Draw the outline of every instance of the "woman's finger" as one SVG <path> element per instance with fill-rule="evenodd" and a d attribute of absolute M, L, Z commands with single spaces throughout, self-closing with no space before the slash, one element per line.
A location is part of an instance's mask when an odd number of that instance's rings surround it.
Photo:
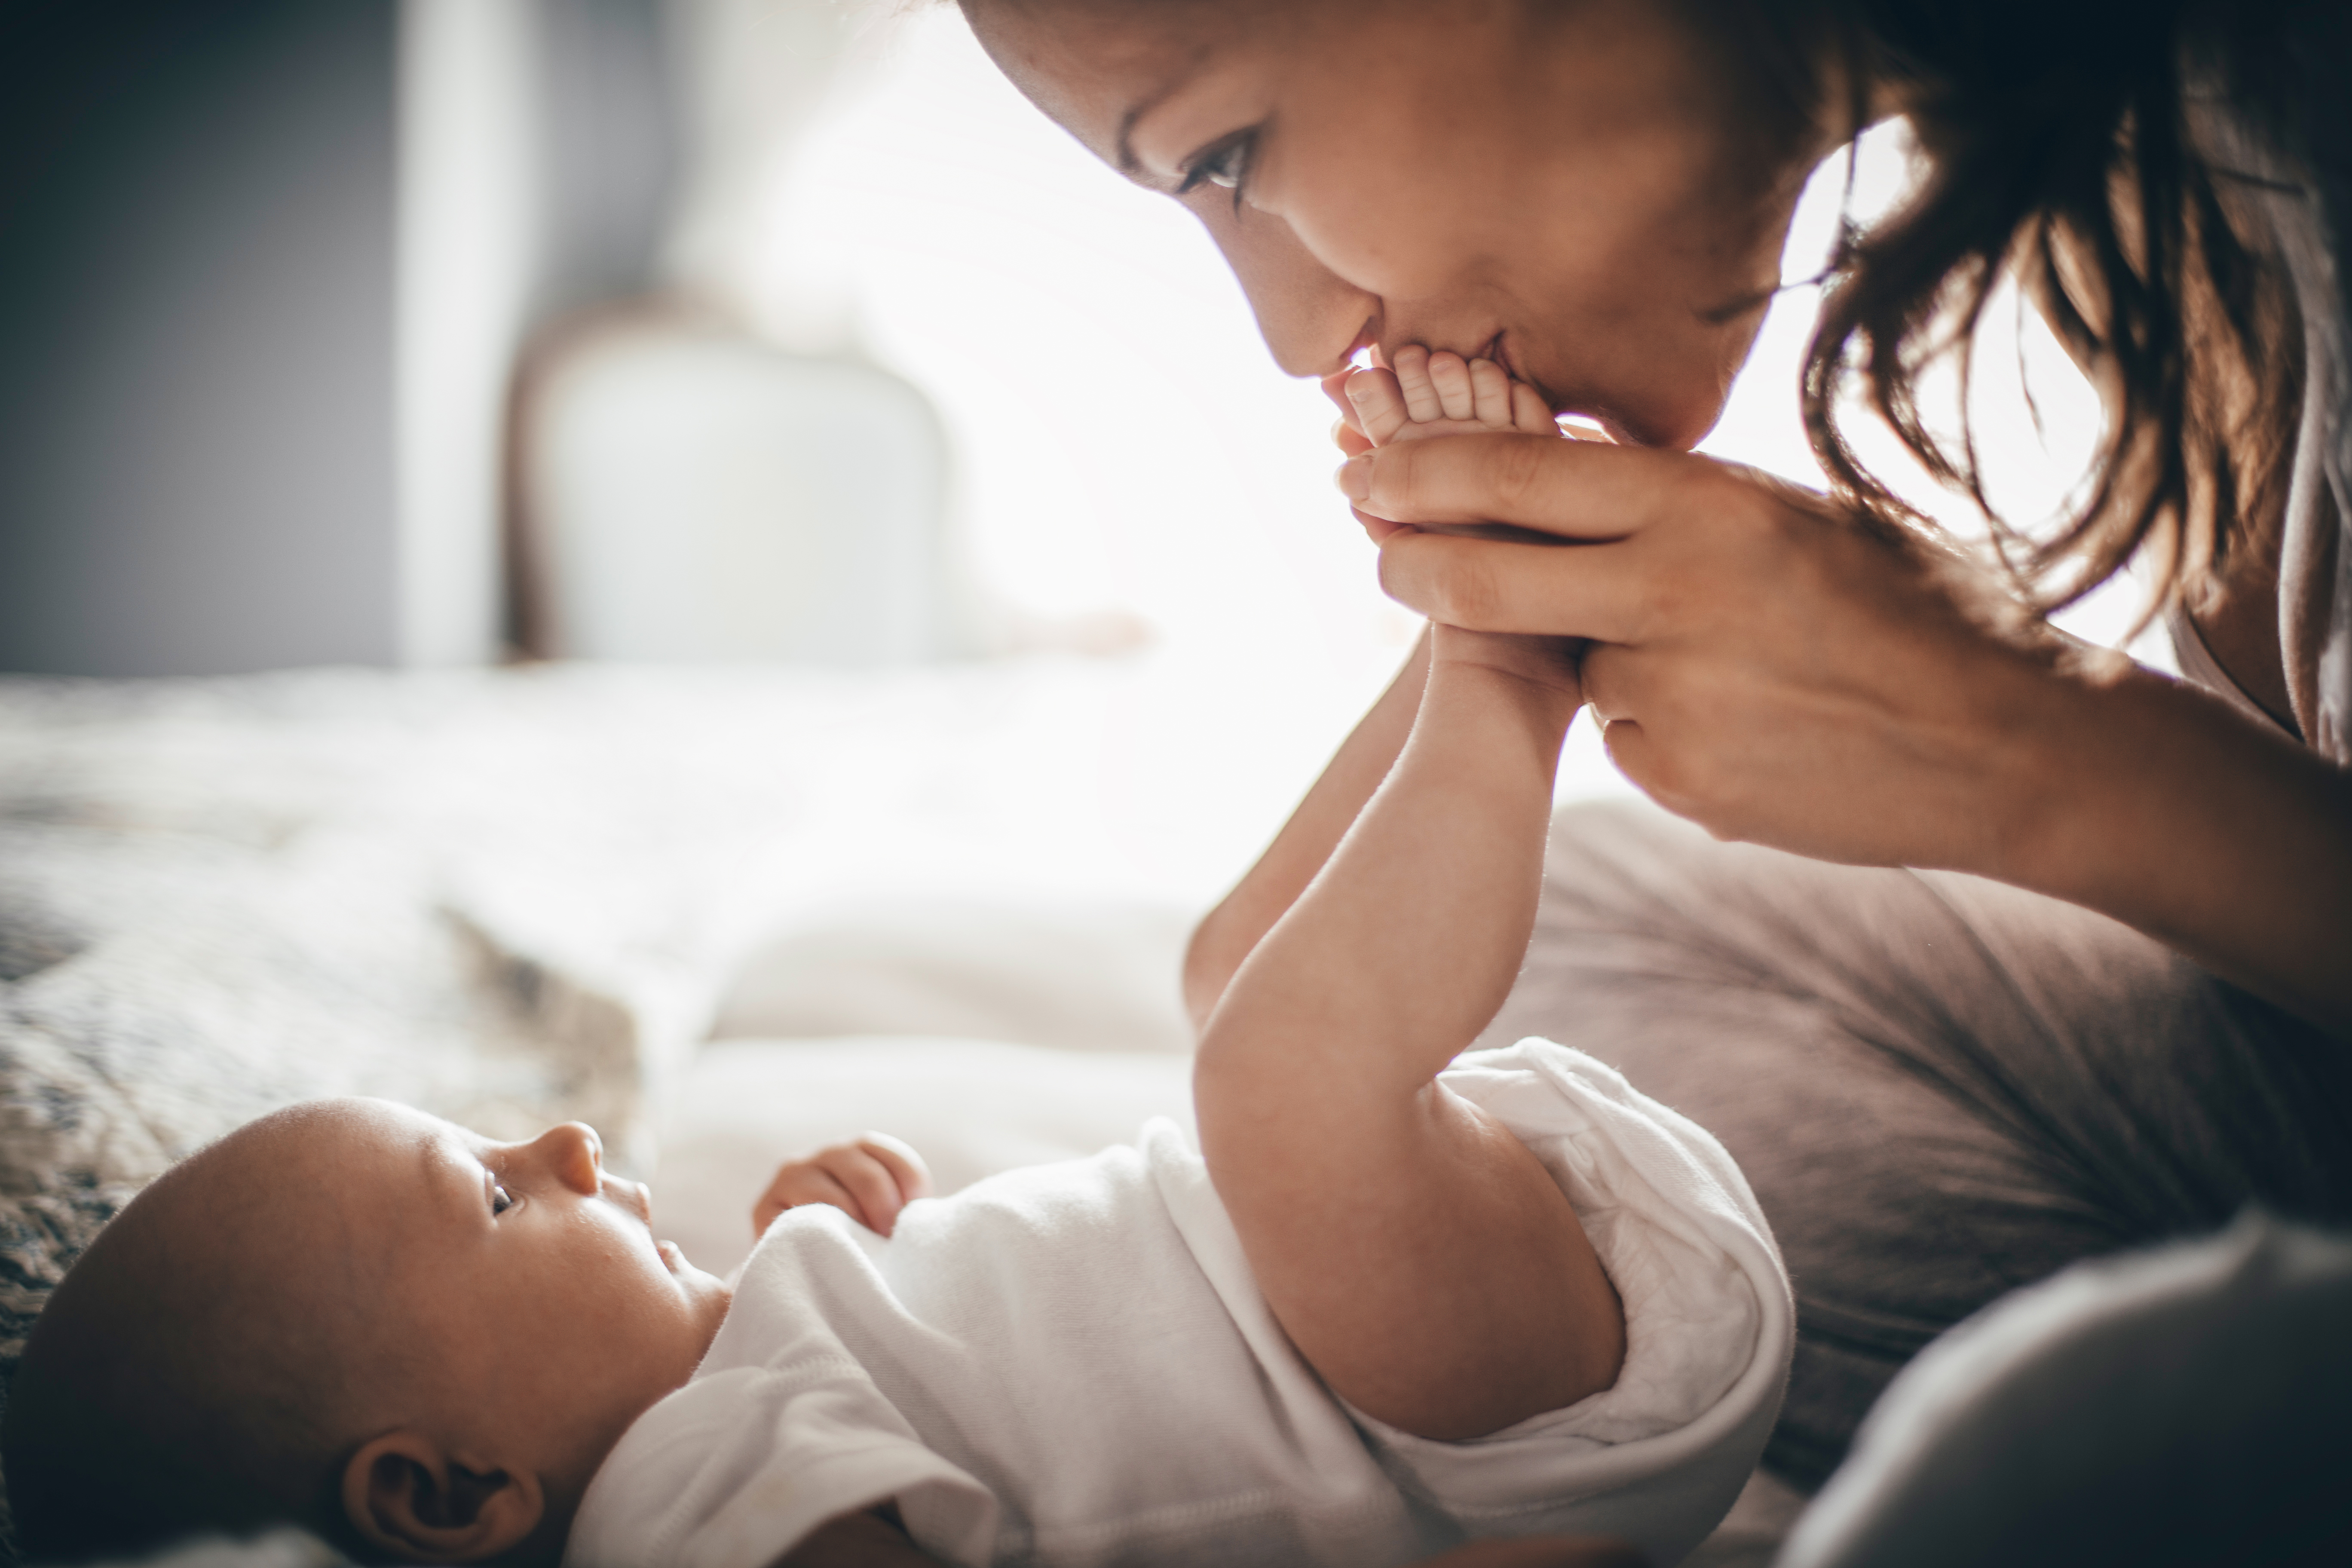
<path fill-rule="evenodd" d="M 1580 661 L 1579 675 L 1584 695 L 1594 719 L 1602 724 L 1635 717 L 1630 651 L 1619 644 L 1594 642 L 1586 647 Z"/>
<path fill-rule="evenodd" d="M 1618 538 L 1640 531 L 1663 512 L 1687 510 L 1704 502 L 1697 487 L 1727 481 L 1706 459 L 1589 441 L 1562 441 L 1526 435 L 1496 433 L 1400 444 L 1353 457 L 1340 468 L 1339 486 L 1358 509 L 1392 521 L 1415 523 L 1507 522 L 1576 540 Z"/>
<path fill-rule="evenodd" d="M 1603 746 L 1619 772 L 1643 793 L 1671 809 L 1687 805 L 1658 746 L 1656 734 L 1642 721 L 1650 706 L 1654 682 L 1644 678 L 1654 673 L 1655 656 L 1612 644 L 1596 644 L 1587 648 L 1579 665 L 1582 689 L 1593 717 L 1600 723 Z"/>
<path fill-rule="evenodd" d="M 1601 742 L 1613 765 L 1630 782 L 1660 805 L 1672 811 L 1687 805 L 1668 784 L 1661 771 L 1661 758 L 1649 732 L 1635 719 L 1621 718 L 1607 721 L 1601 728 Z"/>
<path fill-rule="evenodd" d="M 1651 583 L 1632 541 L 1571 545 L 1515 543 L 1440 535 L 1412 528 L 1399 528 L 1381 542 L 1380 581 L 1388 595 L 1435 622 L 1477 631 L 1584 637 L 1609 643 L 1639 644 L 1650 633 Z"/>

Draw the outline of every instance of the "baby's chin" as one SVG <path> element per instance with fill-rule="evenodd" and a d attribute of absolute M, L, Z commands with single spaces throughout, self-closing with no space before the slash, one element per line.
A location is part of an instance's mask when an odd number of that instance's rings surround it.
<path fill-rule="evenodd" d="M 679 1246 L 671 1240 L 657 1241 L 656 1248 L 685 1295 L 699 1308 L 712 1333 L 731 1302 L 731 1285 L 726 1280 L 694 1265 Z"/>

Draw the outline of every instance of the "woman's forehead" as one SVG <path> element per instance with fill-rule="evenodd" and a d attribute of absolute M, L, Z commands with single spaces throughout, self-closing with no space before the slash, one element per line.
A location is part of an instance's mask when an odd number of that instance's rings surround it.
<path fill-rule="evenodd" d="M 1294 6 L 1276 4 L 1251 6 L 1223 0 L 964 0 L 963 10 L 986 53 L 1025 96 L 1112 166 L 1120 167 L 1123 132 L 1149 109 L 1196 79 L 1262 43 L 1279 20 L 1295 15 Z M 1310 0 L 1297 0 L 1296 10 L 1307 10 Z"/>

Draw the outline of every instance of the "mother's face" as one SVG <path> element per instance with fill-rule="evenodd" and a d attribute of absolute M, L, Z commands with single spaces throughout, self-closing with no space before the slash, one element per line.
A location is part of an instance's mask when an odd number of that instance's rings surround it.
<path fill-rule="evenodd" d="M 1413 343 L 1497 357 L 1555 407 L 1597 418 L 1622 440 L 1687 447 L 1711 427 L 1774 286 L 1786 224 L 1805 172 L 1825 146 L 1768 112 L 1737 64 L 1662 0 L 965 0 L 982 43 L 1024 92 L 1114 167 L 1186 205 L 1208 227 L 1246 289 L 1275 359 L 1292 374 L 1327 374 L 1361 346 Z"/>

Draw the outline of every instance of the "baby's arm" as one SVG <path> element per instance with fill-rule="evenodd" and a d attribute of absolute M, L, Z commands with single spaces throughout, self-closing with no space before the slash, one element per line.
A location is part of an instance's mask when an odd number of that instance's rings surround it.
<path fill-rule="evenodd" d="M 1424 695 L 1402 756 L 1323 869 L 1240 967 L 1206 1028 L 1194 1076 L 1203 1152 L 1267 1299 L 1293 1342 L 1335 1391 L 1370 1415 L 1429 1437 L 1479 1436 L 1610 1387 L 1623 1359 L 1622 1310 L 1571 1207 L 1537 1159 L 1499 1124 L 1432 1080 L 1489 1023 L 1513 982 L 1533 924 L 1558 753 L 1580 695 L 1561 645 L 1435 629 Z"/>

